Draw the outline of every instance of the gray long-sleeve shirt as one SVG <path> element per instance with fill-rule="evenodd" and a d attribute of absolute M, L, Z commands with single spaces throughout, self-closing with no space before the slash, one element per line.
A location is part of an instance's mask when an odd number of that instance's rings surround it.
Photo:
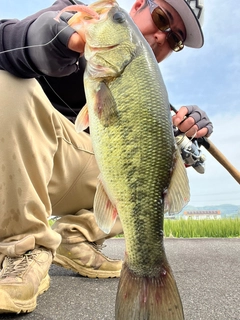
<path fill-rule="evenodd" d="M 0 54 L 0 69 L 5 70 L 18 77 L 27 78 L 36 78 L 39 82 L 51 102 L 57 110 L 70 119 L 75 118 L 80 109 L 85 105 L 85 96 L 83 84 L 83 74 L 85 67 L 85 62 L 84 58 L 79 58 L 79 70 L 67 76 L 59 77 L 56 73 L 56 76 L 47 76 L 38 71 L 38 70 L 31 60 L 29 54 L 28 49 L 21 49 L 17 50 L 9 51 L 6 53 Z M 18 48 L 22 48 L 28 45 L 27 40 L 28 31 L 31 25 L 42 13 L 50 11 L 58 11 L 73 3 L 69 0 L 58 0 L 50 7 L 42 10 L 20 21 L 16 19 L 6 19 L 0 21 L 0 52 Z M 67 48 L 61 48 L 61 54 L 65 54 L 66 56 L 73 54 L 73 52 Z M 54 55 L 56 51 L 51 51 L 50 61 L 56 58 Z"/>

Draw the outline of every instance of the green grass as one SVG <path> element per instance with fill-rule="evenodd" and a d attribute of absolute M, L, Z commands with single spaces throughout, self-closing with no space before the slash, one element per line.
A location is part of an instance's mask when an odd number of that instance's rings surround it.
<path fill-rule="evenodd" d="M 164 231 L 165 237 L 186 238 L 199 238 L 204 237 L 219 238 L 223 238 L 240 237 L 240 218 L 234 219 L 197 220 L 190 219 L 186 220 L 185 219 L 175 220 L 165 219 L 164 224 Z M 49 220 L 50 227 L 56 220 Z M 124 237 L 124 235 L 120 235 L 116 237 Z"/>
<path fill-rule="evenodd" d="M 178 220 L 173 220 L 165 219 L 164 226 L 164 231 L 165 237 L 188 238 L 212 237 L 217 238 L 221 238 L 240 237 L 240 219 L 230 219 L 200 220 L 196 220 L 190 219 L 186 220 L 182 219 Z"/>

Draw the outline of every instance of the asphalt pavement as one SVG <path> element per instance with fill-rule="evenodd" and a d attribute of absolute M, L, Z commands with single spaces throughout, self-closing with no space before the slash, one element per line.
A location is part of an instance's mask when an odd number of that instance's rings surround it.
<path fill-rule="evenodd" d="M 182 300 L 185 316 L 185 320 L 240 320 L 240 239 L 168 239 L 165 239 L 165 247 L 168 259 L 172 267 Z M 90 279 L 82 277 L 71 271 L 52 265 L 50 271 L 51 281 L 51 285 L 50 289 L 38 298 L 38 306 L 32 313 L 28 314 L 12 315 L 8 314 L 4 315 L 0 315 L 0 319 L 5 320 L 9 319 L 28 320 L 114 320 L 114 310 L 116 291 L 117 291 L 118 279 Z M 107 246 L 104 250 L 105 254 L 112 258 L 123 259 L 124 253 L 124 239 L 113 239 L 106 241 Z"/>

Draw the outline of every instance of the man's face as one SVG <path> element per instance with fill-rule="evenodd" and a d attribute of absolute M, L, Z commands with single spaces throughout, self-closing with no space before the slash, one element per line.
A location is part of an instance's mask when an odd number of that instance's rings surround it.
<path fill-rule="evenodd" d="M 159 30 L 154 23 L 152 19 L 149 7 L 147 5 L 144 9 L 145 4 L 145 0 L 136 0 L 130 12 L 132 18 L 136 24 L 151 47 L 155 55 L 158 62 L 160 62 L 166 58 L 172 51 L 166 38 L 167 34 Z M 170 26 L 171 30 L 181 36 L 186 34 L 184 23 L 178 13 L 168 3 L 163 0 L 154 0 L 154 3 L 158 5 L 163 8 L 168 17 L 170 22 Z"/>

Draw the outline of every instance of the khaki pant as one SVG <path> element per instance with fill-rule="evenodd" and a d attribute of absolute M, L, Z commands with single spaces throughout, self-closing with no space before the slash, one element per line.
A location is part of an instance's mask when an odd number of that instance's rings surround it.
<path fill-rule="evenodd" d="M 61 242 L 76 243 L 87 240 L 101 243 L 108 236 L 97 227 L 92 211 L 94 195 L 99 171 L 94 156 L 90 136 L 85 133 L 77 134 L 73 124 L 56 110 L 51 104 L 38 83 L 35 79 L 23 79 L 17 78 L 4 71 L 0 71 L 0 205 L 0 256 L 6 254 L 8 246 L 13 246 L 15 242 L 31 235 L 35 237 L 35 244 L 51 249 L 54 253 Z M 52 229 L 48 225 L 48 218 L 52 215 L 61 217 Z M 119 220 L 108 237 L 123 232 Z M 25 247 L 26 251 L 32 249 Z"/>

